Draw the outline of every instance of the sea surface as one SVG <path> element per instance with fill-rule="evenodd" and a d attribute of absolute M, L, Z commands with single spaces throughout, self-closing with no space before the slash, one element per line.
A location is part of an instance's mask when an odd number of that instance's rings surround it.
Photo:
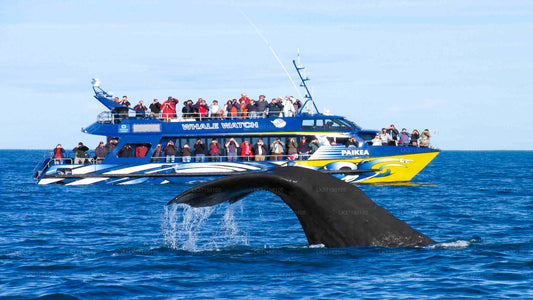
<path fill-rule="evenodd" d="M 444 151 L 409 184 L 385 185 L 359 185 L 374 201 L 421 232 L 440 242 L 433 246 L 414 248 L 355 247 L 342 249 L 310 248 L 295 214 L 276 196 L 266 192 L 255 193 L 232 205 L 224 204 L 213 208 L 193 209 L 183 206 L 165 206 L 168 201 L 191 185 L 84 186 L 36 185 L 31 178 L 33 168 L 47 151 L 27 150 L 0 150 L 0 298 L 12 299 L 45 298 L 113 299 L 249 298 L 273 299 L 330 298 L 419 299 L 494 298 L 533 299 L 533 152 L 496 151 L 490 152 L 466 152 Z"/>

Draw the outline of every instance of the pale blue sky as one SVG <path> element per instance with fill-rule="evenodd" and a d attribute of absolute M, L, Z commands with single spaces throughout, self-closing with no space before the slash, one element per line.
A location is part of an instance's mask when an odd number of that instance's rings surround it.
<path fill-rule="evenodd" d="M 527 1 L 279 1 L 0 1 L 0 91 L 4 112 L 0 125 L 3 133 L 0 148 L 49 149 L 60 143 L 69 149 L 82 140 L 93 149 L 102 138 L 81 133 L 79 128 L 89 126 L 104 109 L 94 98 L 90 83 L 93 77 L 99 77 L 104 89 L 119 96 L 128 95 L 133 105 L 139 100 L 163 99 L 171 95 L 181 100 L 202 98 L 224 101 L 246 92 L 254 98 L 263 93 L 269 98 L 297 94 L 290 82 L 264 42 L 238 10 L 243 10 L 267 38 L 295 79 L 296 75 L 291 64 L 298 48 L 310 79 L 310 86 L 318 107 L 347 117 L 365 128 L 379 129 L 392 123 L 410 130 L 428 128 L 437 132 L 431 142 L 444 150 L 467 149 L 533 149 L 532 127 L 533 31 L 533 1 Z"/>

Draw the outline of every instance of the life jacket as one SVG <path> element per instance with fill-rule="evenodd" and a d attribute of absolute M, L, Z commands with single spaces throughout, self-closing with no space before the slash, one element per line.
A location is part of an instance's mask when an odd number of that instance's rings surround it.
<path fill-rule="evenodd" d="M 237 116 L 238 114 L 238 110 L 236 106 L 232 106 L 231 109 L 231 115 L 233 116 Z"/>

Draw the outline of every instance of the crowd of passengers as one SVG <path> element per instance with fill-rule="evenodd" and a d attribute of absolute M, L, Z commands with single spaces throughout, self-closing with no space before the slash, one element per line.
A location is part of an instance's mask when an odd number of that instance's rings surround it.
<path fill-rule="evenodd" d="M 199 137 L 191 147 L 187 142 L 180 148 L 170 139 L 163 148 L 161 143 L 157 145 L 153 152 L 151 159 L 152 162 L 189 162 L 222 161 L 223 156 L 228 161 L 246 160 L 249 161 L 281 160 L 286 159 L 290 160 L 301 159 L 306 159 L 319 148 L 319 141 L 315 138 L 309 142 L 306 137 L 302 137 L 299 143 L 295 138 L 291 136 L 286 144 L 279 138 L 275 139 L 270 145 L 265 144 L 263 139 L 259 138 L 256 144 L 252 144 L 249 140 L 245 140 L 241 143 L 237 142 L 235 138 L 230 138 L 223 143 L 216 139 L 212 139 L 208 146 Z M 111 139 L 106 145 L 102 142 L 95 148 L 95 157 L 91 157 L 87 152 L 90 149 L 81 142 L 73 150 L 75 156 L 73 160 L 65 156 L 65 151 L 60 143 L 54 148 L 52 156 L 55 164 L 62 164 L 66 162 L 77 164 L 81 164 L 94 162 L 98 164 L 102 162 L 107 155 L 114 150 L 119 141 L 115 139 Z M 133 157 L 146 157 L 150 146 L 149 144 L 137 144 L 133 145 L 127 144 L 118 151 L 117 156 L 122 158 Z"/>
<path fill-rule="evenodd" d="M 180 149 L 171 139 L 163 148 L 161 144 L 157 145 L 153 153 L 151 161 L 154 162 L 177 162 L 175 161 L 188 162 L 221 161 L 224 156 L 228 162 L 241 160 L 250 161 L 261 161 L 270 160 L 277 161 L 286 159 L 290 160 L 301 159 L 308 159 L 319 147 L 319 143 L 316 138 L 309 142 L 306 137 L 302 137 L 299 143 L 292 136 L 286 144 L 279 138 L 275 139 L 270 145 L 266 144 L 261 137 L 254 145 L 248 140 L 243 140 L 241 144 L 234 138 L 229 138 L 225 142 L 212 139 L 207 146 L 202 139 L 198 138 L 192 146 L 185 142 Z"/>
<path fill-rule="evenodd" d="M 427 148 L 430 144 L 431 135 L 428 129 L 426 129 L 420 134 L 418 130 L 414 129 L 410 134 L 405 127 L 399 132 L 392 123 L 388 128 L 384 128 L 368 143 L 374 146 L 380 146 L 384 145 L 395 146 L 402 146 L 423 147 Z"/>
<path fill-rule="evenodd" d="M 275 139 L 269 146 L 260 137 L 255 145 L 248 140 L 244 140 L 241 144 L 231 137 L 224 142 L 213 138 L 207 146 L 201 138 L 197 139 L 194 145 L 190 146 L 187 142 L 180 148 L 170 139 L 163 148 L 161 143 L 157 145 L 153 152 L 151 162 L 173 162 L 177 161 L 190 162 L 221 161 L 225 155 L 227 161 L 248 160 L 262 161 L 267 160 L 283 160 L 308 159 L 320 146 L 318 141 L 315 137 L 309 142 L 307 138 L 303 136 L 298 143 L 295 138 L 291 136 L 285 144 L 280 138 Z M 425 129 L 421 134 L 415 129 L 410 135 L 404 127 L 400 133 L 393 124 L 388 128 L 384 128 L 368 143 L 374 146 L 398 146 L 429 147 L 430 135 L 429 130 Z M 106 156 L 114 150 L 118 143 L 118 139 L 112 138 L 105 145 L 102 141 L 95 149 L 95 154 L 92 158 L 87 152 L 90 149 L 81 142 L 72 150 L 75 154 L 73 159 L 66 157 L 64 149 L 60 143 L 54 149 L 52 155 L 55 164 L 71 163 L 81 164 L 94 162 L 98 164 L 102 162 Z M 150 148 L 150 144 L 125 144 L 117 153 L 117 157 L 146 157 Z M 353 136 L 344 143 L 345 147 L 361 146 Z M 330 145 L 337 145 L 334 139 Z"/>
<path fill-rule="evenodd" d="M 78 164 L 83 164 L 88 163 L 95 162 L 99 164 L 103 161 L 106 156 L 115 149 L 118 143 L 118 139 L 110 139 L 108 143 L 100 142 L 98 146 L 95 149 L 95 154 L 92 158 L 87 152 L 89 148 L 81 142 L 72 150 L 74 153 L 74 159 L 65 156 L 66 151 L 61 144 L 57 144 L 52 153 L 52 158 L 55 164 L 71 163 Z M 145 157 L 149 149 L 148 144 L 143 144 L 145 145 L 141 145 L 134 150 L 136 156 L 141 157 Z M 123 147 L 122 151 L 132 151 L 133 153 L 133 149 L 130 145 L 126 145 L 130 147 Z M 122 155 L 121 153 L 118 154 Z"/>
<path fill-rule="evenodd" d="M 258 100 L 250 99 L 244 92 L 239 99 L 228 100 L 224 105 L 219 104 L 218 100 L 213 100 L 210 106 L 204 99 L 200 98 L 195 103 L 191 100 L 185 101 L 181 110 L 183 119 L 208 120 L 235 119 L 241 119 L 271 117 L 291 117 L 297 114 L 302 105 L 301 101 L 291 96 L 286 96 L 285 99 L 279 98 L 273 98 L 269 103 L 264 95 L 260 95 Z M 165 102 L 161 103 L 155 98 L 148 108 L 141 99 L 134 108 L 137 118 L 143 118 L 149 115 L 155 118 L 160 118 L 167 121 L 177 118 L 177 107 L 179 100 L 170 96 Z M 124 118 L 128 118 L 131 104 L 128 100 L 127 96 L 123 96 L 121 101 L 118 96 L 111 100 L 123 106 L 114 108 L 117 114 Z"/>

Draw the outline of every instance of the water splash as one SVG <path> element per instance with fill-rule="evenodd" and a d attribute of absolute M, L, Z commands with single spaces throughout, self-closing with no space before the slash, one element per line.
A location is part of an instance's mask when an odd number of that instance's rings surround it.
<path fill-rule="evenodd" d="M 162 225 L 163 232 L 166 246 L 173 249 L 178 249 L 188 251 L 196 251 L 211 250 L 233 245 L 248 245 L 248 239 L 246 233 L 242 232 L 238 225 L 237 219 L 242 216 L 244 211 L 242 203 L 235 204 L 218 206 L 210 207 L 196 208 L 181 204 L 175 204 L 165 207 Z M 210 220 L 209 224 L 206 223 Z"/>
<path fill-rule="evenodd" d="M 472 245 L 481 241 L 481 239 L 476 237 L 475 237 L 470 240 L 458 240 L 450 242 L 444 242 L 429 246 L 429 248 L 434 249 L 464 249 Z"/>

